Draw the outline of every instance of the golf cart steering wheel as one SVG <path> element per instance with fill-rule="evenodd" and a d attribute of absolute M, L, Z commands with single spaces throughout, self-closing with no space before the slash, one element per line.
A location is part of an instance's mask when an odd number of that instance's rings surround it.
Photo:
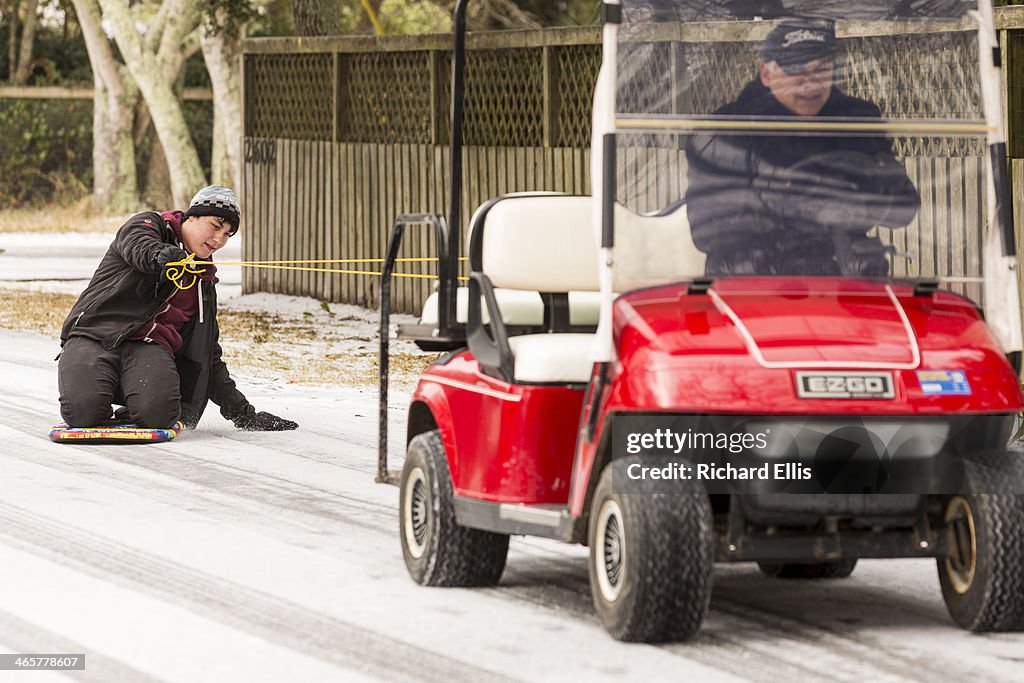
<path fill-rule="evenodd" d="M 899 179 L 887 180 L 887 165 L 876 156 L 853 150 L 838 150 L 812 155 L 789 167 L 774 167 L 760 192 L 766 207 L 794 230 L 824 234 L 830 238 L 840 274 L 847 277 L 886 276 L 891 271 L 887 257 L 893 249 L 883 244 L 877 237 L 868 237 L 865 233 L 885 217 L 890 202 L 889 191 L 898 184 Z"/>
<path fill-rule="evenodd" d="M 886 168 L 874 155 L 852 150 L 836 150 L 811 155 L 788 167 L 769 165 L 762 162 L 764 173 L 759 173 L 755 182 L 766 208 L 785 222 L 798 226 L 866 230 L 875 225 L 879 216 L 883 216 L 889 201 L 887 193 Z"/>

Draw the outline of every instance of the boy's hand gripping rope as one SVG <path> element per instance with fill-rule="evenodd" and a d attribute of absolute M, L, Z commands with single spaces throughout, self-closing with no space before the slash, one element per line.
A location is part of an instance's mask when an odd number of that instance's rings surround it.
<path fill-rule="evenodd" d="M 211 262 L 195 262 L 195 253 L 191 253 L 183 260 L 172 262 L 168 262 L 165 268 L 166 276 L 179 290 L 187 290 L 193 287 L 199 279 L 199 274 L 205 272 L 205 269 L 196 269 L 195 265 L 208 264 Z M 182 283 L 187 272 L 193 276 L 190 283 L 186 285 Z"/>

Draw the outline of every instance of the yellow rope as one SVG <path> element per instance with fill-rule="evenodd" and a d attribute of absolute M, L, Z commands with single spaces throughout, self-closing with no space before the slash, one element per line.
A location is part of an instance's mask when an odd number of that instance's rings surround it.
<path fill-rule="evenodd" d="M 379 258 L 351 258 L 349 259 L 315 259 L 293 260 L 273 260 L 261 261 L 257 260 L 245 261 L 219 261 L 215 262 L 199 261 L 193 262 L 198 265 L 207 265 L 216 263 L 216 265 L 235 265 L 272 264 L 301 264 L 324 263 L 382 263 L 387 259 Z M 402 257 L 394 259 L 397 262 L 436 262 L 438 259 L 434 257 Z M 466 261 L 468 257 L 460 257 L 458 261 Z"/>
<path fill-rule="evenodd" d="M 317 259 L 295 260 L 215 262 L 220 266 L 228 265 L 245 267 L 341 274 L 380 276 L 384 273 L 377 271 L 353 270 L 302 266 L 293 264 L 330 263 L 380 263 L 386 259 Z M 187 290 L 195 285 L 204 269 L 196 269 L 195 266 L 204 265 L 214 265 L 213 261 L 195 261 L 195 254 L 190 254 L 185 260 L 167 263 L 166 277 L 173 282 L 178 289 Z M 392 273 L 393 277 L 435 279 L 439 276 L 434 274 Z M 438 259 L 427 257 L 408 257 L 395 259 L 399 262 L 432 262 Z M 186 274 L 193 275 L 192 281 L 187 285 L 182 284 Z M 458 276 L 457 280 L 466 281 L 468 277 Z M 461 260 L 466 260 L 464 256 Z"/>

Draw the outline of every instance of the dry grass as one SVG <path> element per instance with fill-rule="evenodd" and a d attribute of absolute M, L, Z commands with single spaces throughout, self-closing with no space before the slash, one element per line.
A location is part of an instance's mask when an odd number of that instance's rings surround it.
<path fill-rule="evenodd" d="M 104 232 L 113 234 L 127 219 L 130 215 L 100 213 L 92 209 L 91 198 L 86 198 L 74 203 L 65 205 L 56 204 L 38 208 L 24 209 L 11 209 L 0 212 L 0 233 L 23 232 L 58 233 L 75 232 Z"/>
<path fill-rule="evenodd" d="M 350 319 L 321 315 L 298 318 L 287 318 L 266 312 L 221 310 L 218 315 L 225 358 L 229 365 L 257 372 L 265 379 L 305 385 L 337 384 L 348 386 L 376 386 L 378 379 L 378 342 L 376 336 L 358 336 L 346 324 Z M 420 353 L 407 344 L 393 344 L 390 353 L 390 371 L 393 387 L 408 390 L 415 386 L 418 376 L 438 355 Z"/>
<path fill-rule="evenodd" d="M 77 298 L 72 295 L 48 292 L 39 292 L 4 288 L 0 290 L 0 327 L 17 331 L 34 332 L 55 338 L 59 336 L 61 324 Z"/>
<path fill-rule="evenodd" d="M 373 387 L 377 386 L 378 358 L 376 337 L 353 336 L 345 327 L 346 319 L 332 320 L 326 316 L 298 319 L 254 311 L 235 311 L 228 309 L 218 313 L 225 362 L 231 369 L 262 380 L 302 385 L 335 384 L 345 386 Z M 77 298 L 73 295 L 3 288 L 0 292 L 0 328 L 38 333 L 55 339 L 59 336 L 61 324 Z M 407 391 L 414 387 L 418 376 L 436 356 L 415 351 L 408 344 L 398 345 L 393 343 L 391 355 L 391 387 Z"/>

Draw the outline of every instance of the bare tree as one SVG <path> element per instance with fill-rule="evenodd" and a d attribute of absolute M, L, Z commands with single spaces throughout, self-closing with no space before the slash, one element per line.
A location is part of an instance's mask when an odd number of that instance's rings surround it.
<path fill-rule="evenodd" d="M 135 153 L 132 131 L 135 106 L 139 99 L 138 89 L 130 75 L 115 58 L 109 42 L 101 27 L 101 12 L 96 0 L 73 0 L 76 16 L 86 44 L 94 79 L 93 152 L 93 203 L 96 209 L 119 212 L 134 210 L 138 204 Z"/>
<path fill-rule="evenodd" d="M 27 81 L 31 71 L 38 11 L 38 0 L 29 0 L 24 8 L 24 19 L 22 23 L 22 31 L 17 61 L 17 66 L 15 69 L 12 64 L 13 76 L 11 80 L 16 85 L 24 85 Z"/>
<path fill-rule="evenodd" d="M 195 3 L 184 0 L 165 0 L 159 8 L 155 24 L 161 28 L 159 41 L 153 36 L 155 32 L 146 25 L 146 36 L 141 35 L 137 27 L 137 19 L 124 0 L 99 0 L 105 18 L 108 22 L 128 70 L 145 100 L 167 161 L 173 202 L 179 206 L 185 206 L 196 189 L 207 183 L 177 96 L 167 78 L 168 72 L 180 70 L 180 63 L 173 67 L 179 57 L 172 54 L 174 46 L 187 45 L 187 38 L 199 25 L 199 12 Z M 158 46 L 155 52 L 152 47 L 155 42 Z"/>
<path fill-rule="evenodd" d="M 241 160 L 242 138 L 240 63 L 241 53 L 241 39 L 245 23 L 250 17 L 233 16 L 227 9 L 215 9 L 207 17 L 199 34 L 204 58 L 211 80 L 214 96 L 214 143 L 212 153 L 212 180 L 223 185 L 236 184 L 241 178 Z"/>
<path fill-rule="evenodd" d="M 337 0 L 291 0 L 292 9 L 296 32 L 299 36 L 313 36 L 336 35 L 342 32 L 341 17 Z"/>
<path fill-rule="evenodd" d="M 8 26 L 8 65 L 9 69 L 8 76 L 8 80 L 13 82 L 17 63 L 17 34 L 19 10 L 19 4 L 18 0 L 9 0 L 5 5 L 5 10 L 9 11 L 10 19 Z"/>
<path fill-rule="evenodd" d="M 186 61 L 200 49 L 195 15 L 181 16 L 177 14 L 179 7 L 177 2 L 161 0 L 147 23 L 143 38 L 144 49 L 154 54 L 165 81 L 179 98 L 183 87 L 182 70 Z M 136 108 L 134 139 L 137 150 L 149 144 L 149 159 L 141 193 L 146 200 L 161 203 L 173 201 L 173 197 L 168 195 L 171 184 L 171 170 L 159 134 L 153 137 L 148 136 L 153 121 L 147 102 L 142 98 Z"/>

